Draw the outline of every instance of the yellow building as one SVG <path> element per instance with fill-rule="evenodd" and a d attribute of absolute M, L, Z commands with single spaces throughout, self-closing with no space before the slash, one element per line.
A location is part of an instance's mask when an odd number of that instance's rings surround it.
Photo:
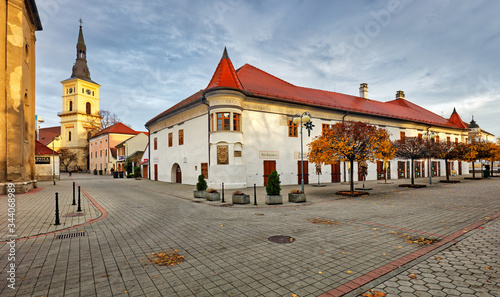
<path fill-rule="evenodd" d="M 0 91 L 2 95 L 0 99 L 0 194 L 5 194 L 8 183 L 14 183 L 16 192 L 21 193 L 29 191 L 36 185 L 35 176 L 35 62 L 35 51 L 36 31 L 42 30 L 42 26 L 34 0 L 10 0 L 8 1 L 0 1 L 0 39 L 1 43 L 0 58 Z"/>
<path fill-rule="evenodd" d="M 59 144 L 61 148 L 67 148 L 76 153 L 78 158 L 76 163 L 71 164 L 71 167 L 79 166 L 83 171 L 88 169 L 88 140 L 92 130 L 100 126 L 99 105 L 99 91 L 100 85 L 91 80 L 86 58 L 86 47 L 83 36 L 82 26 L 80 24 L 78 39 L 76 48 L 77 52 L 76 61 L 72 69 L 72 74 L 70 78 L 62 81 L 62 112 L 58 113 L 61 125 L 61 139 Z"/>

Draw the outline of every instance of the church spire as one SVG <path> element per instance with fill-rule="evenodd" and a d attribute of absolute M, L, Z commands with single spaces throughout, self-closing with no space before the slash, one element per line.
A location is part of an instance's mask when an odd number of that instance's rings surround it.
<path fill-rule="evenodd" d="M 71 78 L 72 77 L 90 80 L 90 73 L 87 65 L 86 56 L 86 47 L 83 36 L 82 24 L 82 20 L 80 19 L 79 35 L 76 47 L 77 51 L 76 61 L 73 66 Z"/>

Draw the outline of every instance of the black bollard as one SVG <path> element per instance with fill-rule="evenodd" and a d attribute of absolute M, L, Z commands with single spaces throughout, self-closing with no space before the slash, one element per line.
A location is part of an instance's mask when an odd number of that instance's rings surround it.
<path fill-rule="evenodd" d="M 256 184 L 254 184 L 254 205 L 257 205 L 257 201 L 256 190 Z"/>
<path fill-rule="evenodd" d="M 82 211 L 81 206 L 80 190 L 80 186 L 78 186 L 78 203 L 77 212 L 81 212 Z"/>
<path fill-rule="evenodd" d="M 224 183 L 222 183 L 222 201 L 220 202 L 225 203 L 224 196 Z"/>
<path fill-rule="evenodd" d="M 75 188 L 75 182 L 73 182 L 73 196 L 72 205 L 76 205 L 76 202 L 75 197 L 76 199 L 75 195 L 76 197 Z"/>
<path fill-rule="evenodd" d="M 55 195 L 55 224 L 53 225 L 60 225 L 59 211 L 58 198 L 58 192 L 56 192 Z"/>

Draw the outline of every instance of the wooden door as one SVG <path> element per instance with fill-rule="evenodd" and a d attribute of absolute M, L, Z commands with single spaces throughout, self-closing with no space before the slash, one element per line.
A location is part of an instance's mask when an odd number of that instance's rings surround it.
<path fill-rule="evenodd" d="M 340 163 L 334 163 L 336 164 L 331 164 L 331 182 L 333 183 L 337 183 L 341 181 L 341 172 Z"/>
<path fill-rule="evenodd" d="M 458 175 L 462 175 L 462 163 L 460 160 L 458 163 Z"/>
<path fill-rule="evenodd" d="M 415 163 L 415 178 L 419 178 L 421 175 L 421 162 L 417 161 Z"/>
<path fill-rule="evenodd" d="M 143 167 L 142 178 L 148 178 L 148 165 L 144 165 L 143 164 L 142 169 Z"/>
<path fill-rule="evenodd" d="M 176 183 L 182 183 L 182 174 L 180 166 L 177 166 L 176 173 Z"/>
<path fill-rule="evenodd" d="M 308 170 L 308 161 L 303 161 L 303 167 L 304 172 L 303 174 L 304 184 L 308 184 L 308 175 L 309 177 Z M 302 180 L 302 168 L 301 163 L 302 161 L 298 161 L 298 184 L 300 184 L 302 183 L 301 178 Z"/>
<path fill-rule="evenodd" d="M 383 161 L 377 161 L 377 180 L 384 180 L 385 178 L 385 173 L 383 167 Z"/>
<path fill-rule="evenodd" d="M 154 164 L 154 180 L 157 181 L 158 181 L 158 164 Z"/>
<path fill-rule="evenodd" d="M 264 161 L 264 186 L 267 186 L 268 178 L 270 174 L 271 173 L 276 170 L 276 161 Z"/>
<path fill-rule="evenodd" d="M 405 174 L 406 173 L 405 166 L 405 162 L 403 161 L 398 161 L 398 179 L 404 179 L 406 177 Z"/>

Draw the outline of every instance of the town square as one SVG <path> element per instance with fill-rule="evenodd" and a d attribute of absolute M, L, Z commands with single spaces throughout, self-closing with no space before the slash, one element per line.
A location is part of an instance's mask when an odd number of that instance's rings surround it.
<path fill-rule="evenodd" d="M 0 2 L 1 75 L 0 124 L 0 296 L 500 296 L 500 139 L 497 53 L 500 45 L 495 1 L 466 2 L 394 0 L 358 1 L 246 1 L 242 0 L 126 1 L 9 0 Z"/>

